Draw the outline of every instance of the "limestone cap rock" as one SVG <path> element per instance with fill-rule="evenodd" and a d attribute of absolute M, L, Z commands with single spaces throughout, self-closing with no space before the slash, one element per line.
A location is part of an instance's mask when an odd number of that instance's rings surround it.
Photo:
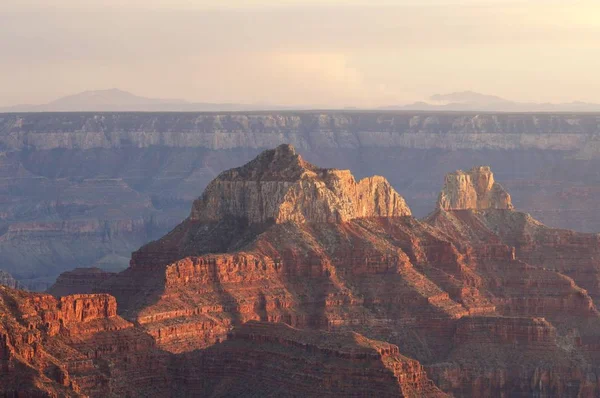
<path fill-rule="evenodd" d="M 446 175 L 444 186 L 439 196 L 438 201 L 437 208 L 447 210 L 465 210 L 469 209 L 474 210 L 501 209 L 513 210 L 513 207 L 510 196 L 501 185 L 495 182 L 493 174 L 489 166 L 477 166 L 466 172 L 460 170 Z"/>
<path fill-rule="evenodd" d="M 291 221 L 300 223 L 309 222 L 342 222 L 357 218 L 407 216 L 412 214 L 405 201 L 391 186 L 385 178 L 378 176 L 366 178 L 357 182 L 349 170 L 326 169 L 320 168 L 305 161 L 295 150 L 293 146 L 285 144 L 271 150 L 267 150 L 246 165 L 223 172 L 209 184 L 202 196 L 194 202 L 190 218 L 195 221 L 212 222 L 231 217 L 247 219 L 249 223 L 263 223 L 272 221 L 279 223 Z"/>

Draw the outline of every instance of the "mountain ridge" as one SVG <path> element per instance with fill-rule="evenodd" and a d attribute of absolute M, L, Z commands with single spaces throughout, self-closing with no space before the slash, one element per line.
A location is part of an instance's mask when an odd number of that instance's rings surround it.
<path fill-rule="evenodd" d="M 588 103 L 581 101 L 574 101 L 566 103 L 545 103 L 523 102 L 510 100 L 494 95 L 484 94 L 472 91 L 463 91 L 444 94 L 436 94 L 429 97 L 427 101 L 421 101 L 406 105 L 378 107 L 382 110 L 431 111 L 440 111 L 463 112 L 475 111 L 486 112 L 525 112 L 529 113 L 534 112 L 600 112 L 600 104 L 592 103 Z"/>
<path fill-rule="evenodd" d="M 191 102 L 183 99 L 166 99 L 142 97 L 121 89 L 113 88 L 100 90 L 88 90 L 78 93 L 65 96 L 51 101 L 45 104 L 32 105 L 28 104 L 0 107 L 0 113 L 29 112 L 155 112 L 159 111 L 176 112 L 236 111 L 280 109 L 284 107 L 251 104 Z"/>
<path fill-rule="evenodd" d="M 221 112 L 266 111 L 286 110 L 290 111 L 323 109 L 331 109 L 324 105 L 315 105 L 293 106 L 270 104 L 222 103 L 197 102 L 180 99 L 165 99 L 144 97 L 116 88 L 99 90 L 88 90 L 56 99 L 44 104 L 25 104 L 0 107 L 0 113 L 43 112 Z M 513 101 L 493 95 L 483 94 L 473 91 L 459 91 L 446 94 L 434 94 L 426 100 L 402 105 L 387 105 L 374 107 L 343 106 L 330 108 L 344 111 L 370 110 L 405 111 L 492 112 L 600 112 L 600 104 L 577 101 L 566 103 L 538 103 Z"/>

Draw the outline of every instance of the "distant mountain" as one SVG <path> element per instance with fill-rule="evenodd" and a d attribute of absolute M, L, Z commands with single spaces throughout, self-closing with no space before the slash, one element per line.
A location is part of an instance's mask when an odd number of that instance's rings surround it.
<path fill-rule="evenodd" d="M 513 102 L 497 96 L 483 94 L 471 91 L 465 91 L 463 92 L 458 92 L 447 94 L 437 94 L 430 97 L 429 100 L 442 104 L 481 104 L 479 105 L 488 104 L 488 105 L 495 104 L 509 104 Z"/>
<path fill-rule="evenodd" d="M 325 109 L 317 106 L 281 106 L 266 104 L 210 103 L 192 102 L 180 99 L 163 99 L 142 97 L 119 89 L 87 91 L 57 99 L 46 104 L 35 105 L 27 104 L 8 107 L 0 107 L 0 113 L 21 112 L 224 112 L 247 111 L 267 111 Z M 426 100 L 406 105 L 379 106 L 378 110 L 437 111 L 472 111 L 495 112 L 600 112 L 600 104 L 576 102 L 558 104 L 546 103 L 524 103 L 508 100 L 497 96 L 483 94 L 471 91 L 465 91 L 446 94 L 435 94 Z M 343 110 L 358 110 L 359 108 L 347 106 Z"/>
<path fill-rule="evenodd" d="M 57 99 L 46 104 L 36 105 L 19 105 L 10 107 L 0 108 L 0 112 L 59 112 L 112 111 L 116 112 L 139 111 L 194 111 L 198 112 L 209 111 L 235 111 L 279 109 L 285 108 L 264 105 L 248 104 L 216 103 L 194 103 L 179 99 L 160 99 L 143 97 L 118 89 L 87 91 Z"/>
<path fill-rule="evenodd" d="M 429 97 L 427 101 L 416 102 L 408 105 L 382 107 L 379 109 L 388 110 L 412 110 L 435 111 L 478 111 L 501 112 L 600 112 L 600 104 L 577 102 L 555 104 L 549 103 L 525 103 L 512 101 L 496 96 L 483 94 L 471 91 L 465 91 L 446 94 L 437 94 Z"/>
<path fill-rule="evenodd" d="M 80 110 L 94 108 L 94 109 L 116 107 L 139 107 L 157 105 L 171 105 L 175 104 L 180 105 L 187 104 L 187 101 L 176 99 L 158 99 L 141 97 L 128 92 L 117 89 L 112 89 L 108 90 L 88 91 L 60 98 L 47 104 L 46 107 L 53 108 L 59 110 Z"/>

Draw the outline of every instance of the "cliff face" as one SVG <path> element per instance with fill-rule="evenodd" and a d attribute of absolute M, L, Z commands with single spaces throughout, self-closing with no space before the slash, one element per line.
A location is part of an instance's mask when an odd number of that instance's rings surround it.
<path fill-rule="evenodd" d="M 52 296 L 28 293 L 0 286 L 0 308 L 3 315 L 0 321 L 0 391 L 7 396 L 41 396 L 56 397 L 96 395 L 104 396 L 136 390 L 138 394 L 159 389 L 146 381 L 144 387 L 140 379 L 149 377 L 151 368 L 140 360 L 144 357 L 159 361 L 161 357 L 159 352 L 152 350 L 153 342 L 135 329 L 132 324 L 116 315 L 116 300 L 108 295 L 88 295 L 68 296 L 56 301 Z M 108 359 L 114 369 L 109 373 L 105 366 Z M 122 389 L 118 386 L 129 382 L 129 387 Z M 125 373 L 124 368 L 131 368 Z"/>
<path fill-rule="evenodd" d="M 400 355 L 397 347 L 383 342 L 374 341 L 354 333 L 343 334 L 304 332 L 282 325 L 250 323 L 229 332 L 227 341 L 203 351 L 188 352 L 180 355 L 168 354 L 156 348 L 154 342 L 144 331 L 116 315 L 116 300 L 109 295 L 87 295 L 65 296 L 59 301 L 48 295 L 38 295 L 0 287 L 0 307 L 3 315 L 0 319 L 0 393 L 9 396 L 74 397 L 79 396 L 167 396 L 259 394 L 265 396 L 337 396 L 341 393 L 365 395 L 375 392 L 384 397 L 447 396 L 430 381 L 419 362 Z"/>
<path fill-rule="evenodd" d="M 47 293 L 51 294 L 56 297 L 64 296 L 76 293 L 83 294 L 88 294 L 93 293 L 94 289 L 114 274 L 97 268 L 79 268 L 72 271 L 68 271 L 60 275 L 57 279 L 56 283 L 47 290 Z"/>
<path fill-rule="evenodd" d="M 207 222 L 215 222 L 227 217 L 244 219 L 251 223 L 264 223 L 270 221 L 281 223 L 291 221 L 299 223 L 310 222 L 339 222 L 361 217 L 390 217 L 411 215 L 410 211 L 404 200 L 383 177 L 365 178 L 357 183 L 349 170 L 320 169 L 304 161 L 290 145 L 282 145 L 271 151 L 267 151 L 244 167 L 224 172 L 208 186 L 201 198 L 194 203 L 190 219 L 194 221 Z"/>
<path fill-rule="evenodd" d="M 119 303 L 119 314 L 136 325 L 161 350 L 171 356 L 181 391 L 219 391 L 235 395 L 284 390 L 308 396 L 362 391 L 367 384 L 383 395 L 433 396 L 440 393 L 477 397 L 517 395 L 548 397 L 593 397 L 599 392 L 600 314 L 596 308 L 599 236 L 553 229 L 512 208 L 510 197 L 495 182 L 489 167 L 450 174 L 440 196 L 453 206 L 440 206 L 423 221 L 408 216 L 386 217 L 376 212 L 344 218 L 316 216 L 293 197 L 271 195 L 262 200 L 252 199 L 261 192 L 248 182 L 291 186 L 307 179 L 314 185 L 299 185 L 310 192 L 316 184 L 339 194 L 336 203 L 326 194 L 311 196 L 310 209 L 331 209 L 332 204 L 345 203 L 351 210 L 356 202 L 351 175 L 337 188 L 329 188 L 325 177 L 328 172 L 305 162 L 286 146 L 264 153 L 244 167 L 220 174 L 195 204 L 190 217 L 162 238 L 134 252 L 129 269 L 99 281 L 91 277 L 91 290 L 114 295 Z M 287 204 L 312 217 L 291 217 L 278 222 L 276 216 Z M 377 203 L 377 196 L 391 197 L 391 188 L 386 195 L 374 189 L 363 195 L 362 203 Z M 239 183 L 232 194 L 215 193 L 222 181 Z M 63 278 L 70 291 L 76 290 L 73 278 Z M 274 203 L 268 213 L 260 204 Z M 351 388 L 344 380 L 353 380 Z"/>
<path fill-rule="evenodd" d="M 19 288 L 23 288 L 20 283 L 16 280 L 8 273 L 2 270 L 0 270 L 0 285 L 2 285 L 15 289 Z"/>
<path fill-rule="evenodd" d="M 321 147 L 330 148 L 358 148 L 363 146 L 453 149 L 538 149 L 583 150 L 588 142 L 594 141 L 598 128 L 598 116 L 593 114 L 568 115 L 560 114 L 466 114 L 412 112 L 333 112 L 323 113 L 303 112 L 206 114 L 182 113 L 129 113 L 95 114 L 88 113 L 22 114 L 3 114 L 0 144 L 13 150 L 31 147 L 41 150 L 58 149 L 79 149 L 135 147 L 140 148 L 162 145 L 170 147 L 201 147 L 210 149 L 263 148 L 289 143 L 301 149 Z"/>
<path fill-rule="evenodd" d="M 305 160 L 329 168 L 352 170 L 357 180 L 375 174 L 384 176 L 405 199 L 416 216 L 425 216 L 435 205 L 439 191 L 439 180 L 450 170 L 469 168 L 476 164 L 490 164 L 506 189 L 513 194 L 515 205 L 550 226 L 594 232 L 600 231 L 600 215 L 595 198 L 600 194 L 596 171 L 600 165 L 598 138 L 598 116 L 593 114 L 489 114 L 403 112 L 260 112 L 256 113 L 76 113 L 0 114 L 0 265 L 31 290 L 45 290 L 61 272 L 80 267 L 97 267 L 109 271 L 120 271 L 127 267 L 130 253 L 149 241 L 161 237 L 188 215 L 190 205 L 204 188 L 221 172 L 249 161 L 263 150 L 282 144 L 293 144 Z M 238 182 L 225 182 L 215 192 L 239 192 Z M 393 198 L 382 199 L 380 207 L 393 206 Z M 380 182 L 361 183 L 378 189 Z"/>
<path fill-rule="evenodd" d="M 445 179 L 445 185 L 439 197 L 437 206 L 441 209 L 448 210 L 464 210 L 471 209 L 475 210 L 498 209 L 513 209 L 510 196 L 502 187 L 502 186 L 494 181 L 494 177 L 489 167 L 485 166 L 480 166 L 472 169 L 467 172 L 460 170 L 454 173 L 448 174 Z"/>

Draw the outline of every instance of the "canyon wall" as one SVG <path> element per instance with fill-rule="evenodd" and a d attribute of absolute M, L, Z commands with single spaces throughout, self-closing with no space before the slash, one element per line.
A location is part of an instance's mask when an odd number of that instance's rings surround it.
<path fill-rule="evenodd" d="M 495 182 L 493 175 L 489 167 L 480 166 L 472 169 L 467 172 L 460 170 L 456 172 L 448 174 L 445 179 L 445 183 L 438 200 L 438 208 L 446 210 L 462 210 L 471 209 L 475 210 L 498 209 L 513 209 L 510 195 L 503 189 L 501 185 Z"/>
<path fill-rule="evenodd" d="M 586 143 L 594 142 L 599 129 L 600 117 L 593 114 L 486 114 L 403 112 L 291 112 L 268 113 L 270 112 L 215 114 L 174 113 L 107 113 L 1 114 L 2 134 L 0 142 L 7 149 L 17 150 L 29 147 L 39 150 L 61 149 L 81 149 L 133 147 L 140 148 L 155 146 L 178 147 L 201 147 L 214 150 L 241 148 L 263 148 L 288 143 L 300 149 L 329 148 L 358 148 L 363 146 L 456 149 L 530 149 L 583 150 Z"/>
<path fill-rule="evenodd" d="M 43 332 L 96 359 L 94 375 L 108 379 L 108 384 L 90 378 L 82 391 L 96 395 L 103 390 L 140 395 L 172 385 L 171 395 L 206 395 L 317 396 L 341 395 L 506 397 L 510 396 L 567 397 L 596 397 L 600 388 L 600 313 L 597 309 L 600 235 L 551 228 L 513 207 L 511 197 L 497 182 L 488 165 L 450 173 L 441 182 L 440 202 L 425 219 L 417 219 L 405 212 L 381 213 L 380 199 L 398 196 L 391 185 L 381 184 L 375 190 L 356 190 L 356 179 L 348 171 L 322 169 L 305 161 L 292 146 L 285 145 L 266 151 L 242 167 L 223 172 L 212 181 L 187 218 L 166 235 L 141 247 L 132 256 L 129 269 L 113 274 L 94 269 L 78 269 L 61 275 L 51 290 L 58 298 L 20 293 L 22 299 L 7 297 L 4 302 L 17 304 L 16 316 L 26 329 Z M 117 348 L 110 344 L 113 330 L 144 342 L 140 348 L 125 338 Z M 299 188 L 276 196 L 264 187 Z M 220 185 L 235 182 L 234 190 L 219 190 Z M 278 219 L 281 212 L 304 215 Z M 153 368 L 129 357 L 146 358 Z M 151 381 L 142 386 L 135 384 L 146 376 Z M 329 217 L 336 211 L 349 217 Z M 71 380 L 71 373 L 54 380 Z M 133 383 L 123 384 L 128 374 Z"/>
<path fill-rule="evenodd" d="M 382 175 L 406 201 L 413 214 L 422 218 L 435 207 L 441 183 L 449 170 L 468 170 L 475 165 L 489 164 L 506 190 L 512 193 L 514 205 L 550 226 L 593 232 L 600 232 L 600 214 L 594 211 L 600 190 L 600 179 L 596 171 L 600 166 L 600 116 L 592 114 L 491 114 L 347 111 L 343 112 L 267 112 L 216 114 L 202 113 L 74 113 L 0 114 L 0 266 L 32 290 L 45 290 L 61 272 L 80 267 L 96 267 L 110 271 L 122 270 L 127 266 L 131 252 L 147 242 L 162 236 L 188 215 L 193 202 L 210 182 L 224 170 L 240 166 L 265 149 L 290 142 L 306 160 L 325 168 L 350 169 L 358 181 L 373 175 Z M 359 190 L 379 189 L 379 180 L 363 182 Z M 391 206 L 391 198 L 380 205 Z"/>
<path fill-rule="evenodd" d="M 28 293 L 0 286 L 0 394 L 7 396 L 33 397 L 212 396 L 336 396 L 340 394 L 364 396 L 374 393 L 383 397 L 447 397 L 430 379 L 419 362 L 401 355 L 397 347 L 387 343 L 368 339 L 356 333 L 325 333 L 300 331 L 285 325 L 251 322 L 229 331 L 226 341 L 201 351 L 189 351 L 179 354 L 168 353 L 157 347 L 155 342 L 145 331 L 117 315 L 117 305 L 114 297 L 100 294 L 65 296 L 58 300 L 49 295 Z"/>
<path fill-rule="evenodd" d="M 410 210 L 403 199 L 383 177 L 370 177 L 357 182 L 349 170 L 321 169 L 303 160 L 290 145 L 284 144 L 271 151 L 266 151 L 253 161 L 243 167 L 225 172 L 209 184 L 201 198 L 194 202 L 190 219 L 194 221 L 206 222 L 217 221 L 227 217 L 244 219 L 251 223 L 264 223 L 270 221 L 278 223 L 291 222 L 336 222 L 368 217 L 394 217 L 411 215 Z"/>

